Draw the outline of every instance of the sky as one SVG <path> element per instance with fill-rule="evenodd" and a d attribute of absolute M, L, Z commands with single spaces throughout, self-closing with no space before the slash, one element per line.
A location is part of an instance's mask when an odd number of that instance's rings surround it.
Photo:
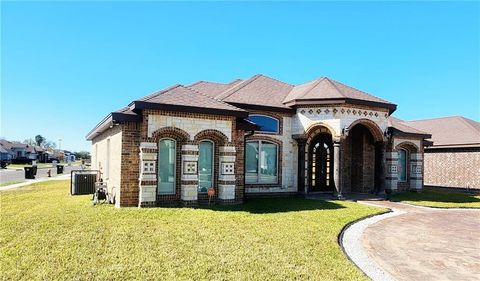
<path fill-rule="evenodd" d="M 12 140 L 25 140 L 39 134 L 57 143 L 60 138 L 62 148 L 75 151 L 90 150 L 90 143 L 85 140 L 86 134 L 108 114 L 143 96 L 175 84 L 187 84 L 200 80 L 228 82 L 237 78 L 247 78 L 259 73 L 293 84 L 304 83 L 324 75 L 397 104 L 396 117 L 408 120 L 458 115 L 480 121 L 480 21 L 480 4 L 476 2 L 273 2 L 196 2 L 192 3 L 144 2 L 12 2 L 1 1 L 1 11 L 1 100 L 0 136 Z"/>

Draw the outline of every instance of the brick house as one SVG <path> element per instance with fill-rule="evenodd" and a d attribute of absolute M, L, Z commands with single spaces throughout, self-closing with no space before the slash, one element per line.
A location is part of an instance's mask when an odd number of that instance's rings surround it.
<path fill-rule="evenodd" d="M 465 188 L 480 189 L 480 123 L 460 116 L 420 120 L 408 121 L 408 125 L 419 130 L 427 131 L 432 134 L 433 145 L 425 148 L 425 185 L 459 188 Z"/>
<path fill-rule="evenodd" d="M 397 105 L 325 77 L 298 85 L 293 85 L 262 75 L 256 75 L 248 79 L 222 83 L 202 81 L 186 86 L 176 85 L 132 102 L 128 106 L 110 114 L 88 133 L 87 139 L 92 141 L 92 168 L 100 170 L 110 190 L 115 193 L 117 206 L 159 206 L 169 204 L 193 205 L 208 201 L 207 189 L 213 187 L 216 191 L 213 200 L 223 204 L 241 203 L 246 197 L 305 194 L 324 192 L 340 196 L 342 192 L 378 192 L 404 190 L 421 190 L 423 185 L 423 151 L 429 134 L 411 127 L 390 115 L 396 110 Z"/>

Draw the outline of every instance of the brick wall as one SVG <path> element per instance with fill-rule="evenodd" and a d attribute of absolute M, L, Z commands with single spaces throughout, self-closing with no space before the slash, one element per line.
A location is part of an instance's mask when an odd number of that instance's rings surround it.
<path fill-rule="evenodd" d="M 480 189 L 480 148 L 452 148 L 450 149 L 430 149 L 425 151 L 424 156 L 424 181 L 425 185 L 430 185 L 447 187 L 470 188 Z"/>
<path fill-rule="evenodd" d="M 120 192 L 116 195 L 120 197 L 117 201 L 121 207 L 137 207 L 139 200 L 139 177 L 140 163 L 139 159 L 140 147 L 139 149 L 140 141 L 140 123 L 129 122 L 122 125 L 122 149 L 121 156 L 122 154 L 121 171 L 121 183 Z"/>

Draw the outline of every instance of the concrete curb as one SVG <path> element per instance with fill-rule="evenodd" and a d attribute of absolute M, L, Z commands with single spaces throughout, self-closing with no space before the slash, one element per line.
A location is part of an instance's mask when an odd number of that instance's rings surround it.
<path fill-rule="evenodd" d="M 346 225 L 339 235 L 339 243 L 342 249 L 347 256 L 366 276 L 375 281 L 388 281 L 395 280 L 392 276 L 385 271 L 377 264 L 368 255 L 364 250 L 361 241 L 362 234 L 366 228 L 382 220 L 404 214 L 407 212 L 395 209 L 390 209 L 385 213 L 366 217 Z M 362 204 L 375 207 L 379 207 L 379 206 L 362 202 Z"/>
<path fill-rule="evenodd" d="M 10 190 L 13 189 L 22 187 L 33 184 L 38 183 L 55 180 L 66 180 L 70 179 L 70 174 L 64 174 L 64 175 L 53 177 L 47 177 L 31 180 L 27 180 L 24 182 L 19 183 L 5 186 L 0 187 L 0 191 Z"/>

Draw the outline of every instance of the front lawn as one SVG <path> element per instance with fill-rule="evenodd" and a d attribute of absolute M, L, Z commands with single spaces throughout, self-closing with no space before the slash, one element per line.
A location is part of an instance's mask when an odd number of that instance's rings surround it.
<path fill-rule="evenodd" d="M 424 189 L 421 193 L 408 192 L 395 194 L 391 196 L 391 200 L 395 202 L 402 202 L 417 205 L 434 207 L 455 208 L 480 208 L 480 193 L 469 193 L 454 191 L 434 189 Z"/>
<path fill-rule="evenodd" d="M 116 209 L 110 205 L 92 206 L 89 196 L 69 196 L 68 181 L 51 181 L 8 191 L 0 192 L 0 270 L 3 279 L 14 280 L 46 279 L 51 280 L 80 279 L 141 279 L 238 280 L 283 280 L 287 279 L 346 280 L 361 280 L 366 278 L 346 257 L 337 243 L 337 237 L 343 226 L 354 220 L 384 211 L 380 209 L 349 202 L 329 202 L 290 198 L 261 199 L 235 206 L 219 206 L 199 208 L 154 208 L 148 209 L 128 208 Z"/>

